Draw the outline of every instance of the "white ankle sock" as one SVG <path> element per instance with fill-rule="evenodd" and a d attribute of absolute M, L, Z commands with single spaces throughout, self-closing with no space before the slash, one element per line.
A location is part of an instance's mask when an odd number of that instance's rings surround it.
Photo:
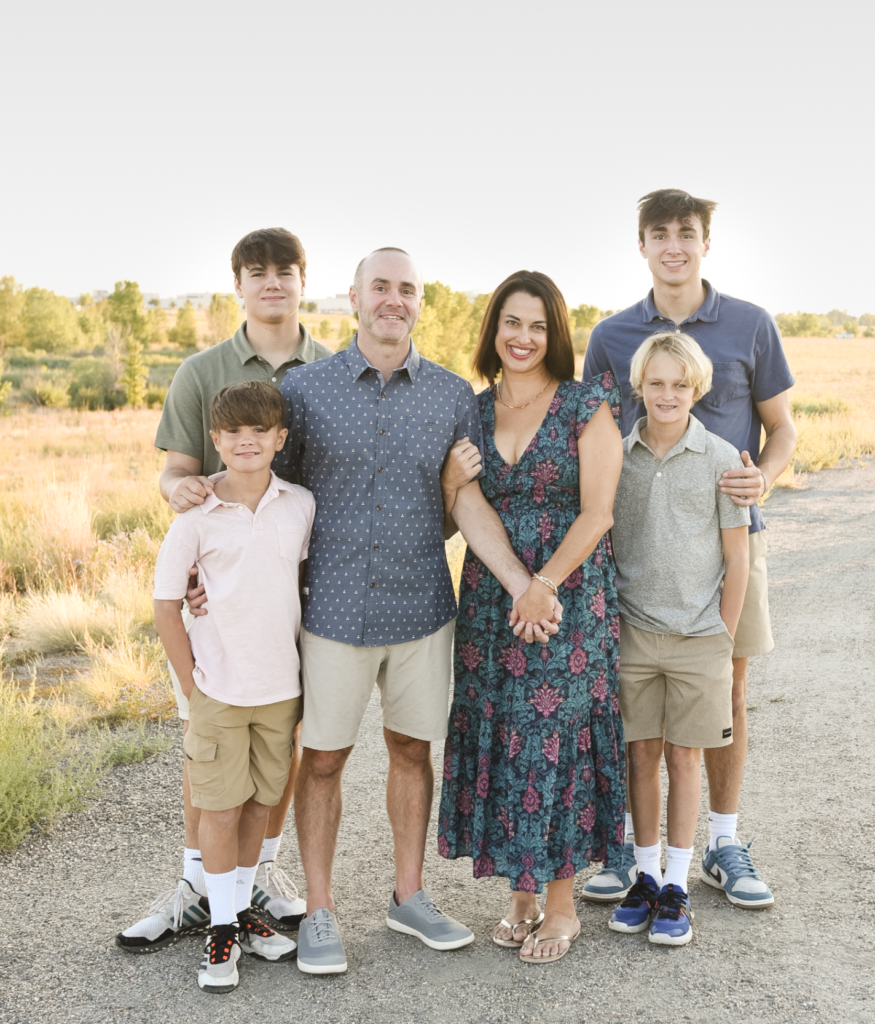
<path fill-rule="evenodd" d="M 671 884 L 688 893 L 688 873 L 693 854 L 694 848 L 677 848 L 666 845 L 666 870 L 662 882 L 662 887 Z"/>
<path fill-rule="evenodd" d="M 251 900 L 253 884 L 258 865 L 254 865 L 250 867 L 237 866 L 236 873 L 235 913 L 239 913 L 247 909 L 251 904 Z"/>
<path fill-rule="evenodd" d="M 201 855 L 198 849 L 185 848 L 184 853 L 183 872 L 182 876 L 189 884 L 194 891 L 200 895 L 206 895 L 206 890 Z"/>
<path fill-rule="evenodd" d="M 736 834 L 738 814 L 719 814 L 709 810 L 709 824 L 710 836 L 709 849 L 716 851 L 717 847 L 717 839 L 720 837 L 730 837 L 735 844 L 736 840 Z"/>
<path fill-rule="evenodd" d="M 263 841 L 261 851 L 259 858 L 259 864 L 275 861 L 277 857 L 282 837 L 282 833 L 278 836 L 273 838 L 265 838 Z"/>
<path fill-rule="evenodd" d="M 627 842 L 634 833 L 634 829 L 631 812 L 625 812 L 625 839 Z"/>
<path fill-rule="evenodd" d="M 236 868 L 228 872 L 213 874 L 203 871 L 210 906 L 211 922 L 213 926 L 232 923 L 236 920 L 235 901 L 237 872 Z"/>
<path fill-rule="evenodd" d="M 661 888 L 663 883 L 661 865 L 661 841 L 649 847 L 634 846 L 635 857 L 638 871 L 650 875 Z"/>

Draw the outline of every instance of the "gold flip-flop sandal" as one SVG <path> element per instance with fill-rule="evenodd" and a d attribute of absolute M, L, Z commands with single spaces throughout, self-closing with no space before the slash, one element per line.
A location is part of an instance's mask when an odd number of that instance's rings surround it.
<path fill-rule="evenodd" d="M 503 919 L 496 925 L 492 935 L 492 941 L 497 945 L 504 948 L 520 948 L 531 933 L 544 920 L 544 914 L 542 911 L 536 919 L 523 919 L 513 924 Z M 495 934 L 498 928 L 504 927 L 510 930 L 512 935 L 522 924 L 529 926 L 525 937 L 521 940 L 498 938 Z"/>
<path fill-rule="evenodd" d="M 570 944 L 566 949 L 559 953 L 548 957 L 535 957 L 532 955 L 523 956 L 520 952 L 520 958 L 523 962 L 531 964 L 545 964 L 554 962 L 564 957 L 571 947 L 571 945 L 579 935 L 581 931 L 581 925 L 579 921 L 577 928 L 573 935 L 549 936 L 532 935 L 534 941 L 532 947 L 533 954 L 536 947 L 539 943 L 555 941 L 566 941 Z"/>

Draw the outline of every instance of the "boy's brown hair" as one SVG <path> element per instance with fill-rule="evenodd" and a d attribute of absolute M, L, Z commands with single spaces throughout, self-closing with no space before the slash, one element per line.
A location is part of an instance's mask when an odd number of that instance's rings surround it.
<path fill-rule="evenodd" d="M 544 273 L 522 270 L 512 274 L 499 285 L 491 296 L 480 328 L 478 345 L 473 357 L 473 365 L 478 374 L 492 384 L 501 369 L 501 361 L 495 349 L 495 341 L 498 331 L 498 324 L 502 309 L 507 299 L 513 294 L 524 293 L 543 301 L 547 323 L 547 348 L 544 362 L 548 373 L 559 381 L 574 379 L 574 358 L 567 305 L 557 285 Z"/>
<path fill-rule="evenodd" d="M 240 280 L 242 268 L 258 266 L 267 267 L 270 263 L 281 269 L 294 265 L 298 266 L 303 276 L 306 270 L 306 258 L 305 251 L 299 239 L 285 228 L 267 228 L 251 232 L 242 238 L 235 246 L 231 256 L 232 269 L 236 280 Z"/>
<path fill-rule="evenodd" d="M 282 429 L 284 425 L 285 411 L 283 399 L 275 388 L 263 381 L 247 381 L 224 387 L 214 397 L 210 406 L 210 430 L 216 432 L 242 426 L 262 426 L 266 431 L 274 427 Z"/>
<path fill-rule="evenodd" d="M 650 227 L 666 224 L 676 219 L 682 224 L 688 224 L 693 216 L 698 216 L 702 224 L 703 240 L 710 238 L 710 225 L 711 217 L 718 203 L 714 201 L 697 198 L 682 190 L 674 189 L 660 189 L 647 194 L 638 200 L 639 224 L 639 238 L 642 243 L 645 239 L 645 231 Z"/>

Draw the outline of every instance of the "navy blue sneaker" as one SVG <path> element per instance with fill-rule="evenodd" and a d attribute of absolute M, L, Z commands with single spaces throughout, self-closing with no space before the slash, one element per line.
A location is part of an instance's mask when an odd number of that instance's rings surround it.
<path fill-rule="evenodd" d="M 750 909 L 760 909 L 774 905 L 775 899 L 768 885 L 764 882 L 753 864 L 749 851 L 751 844 L 739 844 L 730 837 L 718 837 L 716 852 L 707 847 L 701 865 L 701 879 L 713 887 L 724 890 L 730 902 L 737 906 Z"/>
<path fill-rule="evenodd" d="M 640 872 L 621 904 L 614 910 L 608 923 L 609 928 L 615 931 L 632 934 L 642 932 L 648 928 L 652 914 L 655 910 L 660 890 L 654 878 L 648 874 Z"/>
<path fill-rule="evenodd" d="M 685 945 L 690 942 L 693 936 L 691 924 L 693 915 L 687 893 L 671 884 L 662 887 L 659 893 L 656 906 L 656 912 L 650 927 L 649 941 L 656 944 Z"/>

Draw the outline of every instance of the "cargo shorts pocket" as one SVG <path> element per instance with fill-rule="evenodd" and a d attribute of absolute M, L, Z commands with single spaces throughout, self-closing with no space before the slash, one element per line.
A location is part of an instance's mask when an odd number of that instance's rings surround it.
<path fill-rule="evenodd" d="M 199 762 L 208 762 L 215 761 L 218 745 L 217 741 L 208 739 L 197 734 L 190 727 L 184 736 L 183 749 L 189 760 Z"/>

